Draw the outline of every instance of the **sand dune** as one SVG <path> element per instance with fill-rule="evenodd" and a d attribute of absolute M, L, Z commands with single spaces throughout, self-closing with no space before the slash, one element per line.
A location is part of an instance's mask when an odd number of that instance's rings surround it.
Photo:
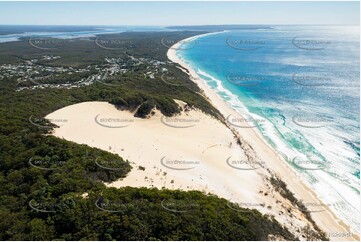
<path fill-rule="evenodd" d="M 279 221 L 301 237 L 303 227 L 309 223 L 298 210 L 293 209 L 292 213 L 287 212 L 288 208 L 294 207 L 274 190 L 266 179 L 268 175 L 263 163 L 248 162 L 244 151 L 236 142 L 233 132 L 219 121 L 197 110 L 192 110 L 170 119 L 165 118 L 158 110 L 150 119 L 135 118 L 131 112 L 118 110 L 111 104 L 104 102 L 86 102 L 63 108 L 50 114 L 46 118 L 53 120 L 67 120 L 67 122 L 59 123 L 60 127 L 55 129 L 54 135 L 61 138 L 109 151 L 117 154 L 131 162 L 133 168 L 126 178 L 106 185 L 113 187 L 131 186 L 136 187 L 151 187 L 190 190 L 198 190 L 208 193 L 212 193 L 237 203 L 244 207 L 255 208 L 263 212 L 275 215 Z M 185 104 L 178 101 L 181 106 Z M 293 226 L 289 226 L 291 222 Z"/>
<path fill-rule="evenodd" d="M 46 118 L 53 120 L 68 120 L 57 125 L 61 126 L 55 129 L 53 135 L 81 144 L 86 144 L 92 147 L 96 147 L 119 155 L 130 162 L 134 169 L 125 178 L 106 185 L 110 187 L 121 187 L 125 186 L 140 187 L 151 187 L 187 190 L 198 190 L 208 193 L 213 193 L 232 202 L 237 202 L 243 207 L 254 208 L 266 214 L 274 215 L 276 219 L 300 239 L 305 240 L 305 225 L 313 226 L 295 205 L 280 195 L 270 183 L 268 178 L 275 174 L 280 176 L 297 198 L 305 202 L 322 204 L 313 191 L 302 182 L 282 158 L 267 144 L 256 130 L 251 128 L 241 128 L 225 124 L 216 119 L 197 110 L 183 111 L 180 115 L 170 118 L 164 117 L 159 111 L 155 110 L 155 115 L 147 119 L 134 118 L 134 113 L 118 110 L 111 104 L 104 102 L 85 102 L 66 107 L 49 114 Z M 326 206 L 322 212 L 311 213 L 312 217 L 320 228 L 328 234 L 339 232 L 347 233 L 350 229 L 340 221 L 336 217 Z M 239 118 L 243 118 L 223 102 L 190 68 L 188 72 L 203 91 L 204 96 L 210 100 L 225 117 L 229 115 Z M 177 44 L 167 52 L 169 59 L 187 68 L 186 64 L 175 55 Z M 331 237 L 330 240 L 358 240 L 357 236 L 352 237 Z M 175 100 L 179 105 L 184 107 L 185 103 L 180 100 Z"/>

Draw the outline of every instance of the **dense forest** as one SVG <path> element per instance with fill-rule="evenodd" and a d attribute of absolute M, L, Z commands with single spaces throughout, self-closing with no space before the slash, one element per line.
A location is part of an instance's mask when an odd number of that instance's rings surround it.
<path fill-rule="evenodd" d="M 127 187 L 120 189 L 108 188 L 103 184 L 126 176 L 131 169 L 130 162 L 108 152 L 63 140 L 49 135 L 54 125 L 42 117 L 58 109 L 69 105 L 86 101 L 107 101 L 121 109 L 138 110 L 135 116 L 144 117 L 156 106 L 164 115 L 170 116 L 181 111 L 173 99 L 181 99 L 190 105 L 198 108 L 216 118 L 220 118 L 219 112 L 201 95 L 198 87 L 174 64 L 169 62 L 166 57 L 167 47 L 161 44 L 162 38 L 166 37 L 174 42 L 201 32 L 161 33 L 133 33 L 108 35 L 113 40 L 119 40 L 123 44 L 112 50 L 101 48 L 94 44 L 96 38 L 72 40 L 60 48 L 49 50 L 33 48 L 25 38 L 17 42 L 4 43 L 0 45 L 0 64 L 22 65 L 26 61 L 37 59 L 36 65 L 55 67 L 89 68 L 93 71 L 103 67 L 105 58 L 119 58 L 129 63 L 129 71 L 115 76 L 109 86 L 98 82 L 76 88 L 31 88 L 18 91 L 19 87 L 33 87 L 37 84 L 19 82 L 19 75 L 0 77 L 0 218 L 0 240 L 266 240 L 274 238 L 292 240 L 297 239 L 271 217 L 265 216 L 255 210 L 244 209 L 248 212 L 237 212 L 229 208 L 225 199 L 195 191 L 189 192 Z M 167 68 L 167 75 L 183 85 L 166 85 L 162 80 L 161 73 L 154 71 L 154 79 L 147 76 L 150 60 L 162 62 L 162 68 Z M 113 169 L 104 169 L 95 162 L 100 159 L 109 163 Z M 146 58 L 142 64 L 134 65 L 130 62 L 135 58 Z M 62 57 L 57 59 L 41 60 L 44 55 Z M 76 78 L 65 81 L 72 83 L 84 77 L 80 75 Z M 64 75 L 57 80 L 64 81 Z"/>

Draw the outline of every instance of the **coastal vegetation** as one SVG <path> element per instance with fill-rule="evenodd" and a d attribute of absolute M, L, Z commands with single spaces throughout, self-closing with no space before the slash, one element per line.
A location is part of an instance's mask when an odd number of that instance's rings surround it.
<path fill-rule="evenodd" d="M 140 188 L 107 188 L 104 183 L 124 178 L 132 168 L 130 162 L 112 153 L 60 139 L 50 135 L 54 126 L 51 121 L 43 118 L 48 114 L 65 106 L 87 101 L 107 101 L 122 109 L 134 111 L 136 116 L 143 117 L 150 115 L 153 108 L 158 108 L 166 117 L 181 112 L 174 99 L 180 99 L 214 117 L 219 118 L 220 114 L 212 105 L 199 94 L 200 90 L 175 64 L 168 62 L 166 55 L 167 47 L 161 44 L 161 40 L 165 37 L 175 42 L 185 37 L 198 34 L 201 32 L 183 32 L 179 33 L 125 33 L 101 37 L 122 43 L 112 50 L 101 48 L 95 44 L 96 38 L 71 40 L 59 48 L 48 50 L 35 48 L 29 44 L 29 38 L 16 42 L 4 43 L 0 45 L 0 62 L 4 67 L 1 72 L 0 87 L 0 215 L 0 240 L 267 240 L 273 237 L 289 240 L 295 240 L 294 236 L 284 228 L 272 217 L 263 215 L 256 210 L 242 209 L 247 212 L 237 212 L 229 208 L 226 200 L 199 192 L 188 192 Z M 47 76 L 52 73 L 57 78 L 49 80 L 42 78 L 41 83 L 27 82 L 21 77 L 29 71 L 20 72 L 24 66 L 28 70 L 36 69 L 37 73 L 32 74 Z M 87 69 L 87 74 L 96 76 L 79 85 L 85 74 L 73 74 L 75 78 L 65 79 L 69 72 L 76 73 L 81 69 Z M 161 78 L 165 71 L 175 82 L 187 85 L 167 85 Z M 114 70 L 115 74 L 108 76 L 101 71 L 105 69 Z M 59 74 L 55 67 L 69 68 L 63 74 Z M 44 58 L 44 56 L 60 56 L 60 58 Z M 50 82 L 55 85 L 44 86 Z M 110 58 L 117 60 L 105 61 Z"/>
<path fill-rule="evenodd" d="M 315 233 L 312 229 L 308 229 L 304 234 L 307 236 L 307 240 L 315 240 L 315 239 L 324 241 L 328 240 L 326 233 L 323 232 L 317 225 L 312 218 L 310 212 L 307 207 L 303 204 L 303 202 L 297 199 L 292 192 L 288 189 L 287 184 L 278 177 L 273 175 L 270 179 L 271 184 L 275 187 L 276 191 L 280 193 L 283 197 L 290 201 L 293 205 L 294 203 L 298 209 L 304 214 L 307 219 L 307 220 L 311 222 L 316 231 Z"/>

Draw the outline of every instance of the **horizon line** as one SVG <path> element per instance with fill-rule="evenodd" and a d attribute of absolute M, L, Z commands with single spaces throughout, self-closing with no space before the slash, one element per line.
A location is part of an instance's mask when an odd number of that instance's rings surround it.
<path fill-rule="evenodd" d="M 296 26 L 294 25 L 303 26 L 360 26 L 360 24 L 192 24 L 178 25 L 180 24 L 174 25 L 139 25 L 129 24 L 119 25 L 109 24 L 111 25 L 99 24 L 86 25 L 80 24 L 49 24 L 51 25 L 43 24 L 0 24 L 0 26 L 77 26 L 96 27 L 100 26 L 99 27 L 103 26 L 108 27 L 115 27 L 132 26 L 136 26 L 157 27 L 185 27 L 206 26 L 238 26 L 236 25 L 243 26 L 241 25 L 248 26 L 256 26 L 254 25 L 261 26 L 270 26 L 274 25 L 281 26 Z"/>

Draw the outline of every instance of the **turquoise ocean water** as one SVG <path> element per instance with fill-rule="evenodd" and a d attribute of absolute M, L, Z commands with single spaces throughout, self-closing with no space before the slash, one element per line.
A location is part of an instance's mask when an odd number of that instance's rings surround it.
<path fill-rule="evenodd" d="M 177 51 L 177 55 L 190 65 L 207 84 L 211 88 L 234 109 L 246 116 L 252 126 L 260 131 L 269 144 L 275 148 L 297 172 L 317 193 L 324 202 L 343 220 L 355 230 L 359 232 L 360 204 L 360 141 L 359 137 L 360 129 L 360 83 L 359 26 L 277 26 L 270 28 L 249 30 L 231 31 L 202 36 L 184 44 Z"/>

